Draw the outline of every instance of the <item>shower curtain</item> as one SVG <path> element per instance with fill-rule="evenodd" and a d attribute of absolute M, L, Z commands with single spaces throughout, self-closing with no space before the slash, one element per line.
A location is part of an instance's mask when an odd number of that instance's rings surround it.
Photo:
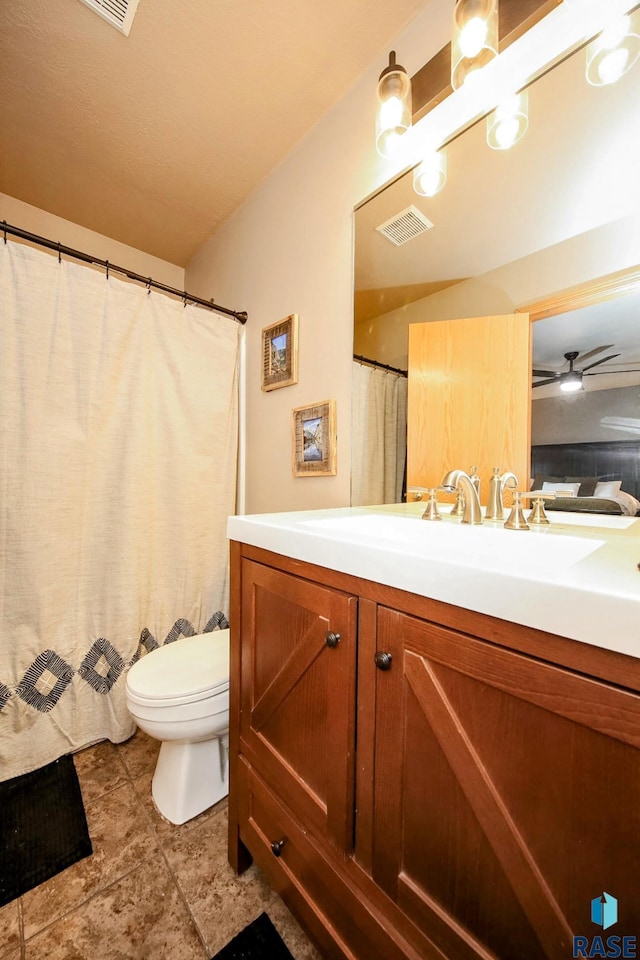
<path fill-rule="evenodd" d="M 182 302 L 18 243 L 0 242 L 0 780 L 40 767 L 59 756 L 104 739 L 121 742 L 135 731 L 125 705 L 124 678 L 129 665 L 159 645 L 225 625 L 228 608 L 228 549 L 225 532 L 227 516 L 235 512 L 236 485 L 239 324 L 231 319 Z"/>
<path fill-rule="evenodd" d="M 352 383 L 352 478 L 351 501 L 354 506 L 400 502 L 402 498 L 406 458 L 407 394 L 407 377 L 399 374 L 354 361 Z"/>

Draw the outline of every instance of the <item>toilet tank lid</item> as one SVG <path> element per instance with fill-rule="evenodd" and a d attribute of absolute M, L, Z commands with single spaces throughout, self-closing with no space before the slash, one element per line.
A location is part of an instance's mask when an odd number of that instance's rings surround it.
<path fill-rule="evenodd" d="M 225 629 L 183 638 L 163 646 L 146 655 L 130 668 L 127 677 L 127 687 L 134 695 L 152 700 L 170 699 L 209 693 L 228 688 L 229 680 L 229 630 Z"/>

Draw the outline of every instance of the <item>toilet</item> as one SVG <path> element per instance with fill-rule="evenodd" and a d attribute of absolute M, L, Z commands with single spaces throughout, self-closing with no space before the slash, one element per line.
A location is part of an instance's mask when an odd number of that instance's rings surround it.
<path fill-rule="evenodd" d="M 131 667 L 126 678 L 126 702 L 129 711 L 138 726 L 151 737 L 162 742 L 152 782 L 152 795 L 159 812 L 172 823 L 181 824 L 194 817 L 228 794 L 229 667 L 229 629 L 224 629 L 181 639 L 163 646 L 146 655 Z"/>

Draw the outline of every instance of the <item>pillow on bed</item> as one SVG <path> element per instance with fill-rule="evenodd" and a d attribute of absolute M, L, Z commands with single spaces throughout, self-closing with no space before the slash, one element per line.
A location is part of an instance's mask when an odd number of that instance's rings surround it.
<path fill-rule="evenodd" d="M 570 483 L 561 482 L 555 483 L 545 481 L 542 485 L 542 491 L 545 492 L 564 493 L 574 497 L 578 496 L 578 492 L 580 487 L 580 482 Z"/>
<path fill-rule="evenodd" d="M 620 480 L 612 480 L 608 481 L 601 481 L 596 484 L 595 493 L 593 494 L 597 497 L 615 499 L 620 490 L 622 481 Z"/>
<path fill-rule="evenodd" d="M 564 477 L 560 476 L 552 476 L 536 475 L 532 481 L 531 490 L 542 490 L 543 483 L 547 482 L 550 483 L 556 483 L 564 481 Z"/>
<path fill-rule="evenodd" d="M 568 483 L 573 483 L 577 482 L 580 484 L 578 494 L 581 497 L 587 497 L 594 496 L 597 483 L 599 482 L 597 477 L 587 477 L 565 476 L 564 481 Z"/>

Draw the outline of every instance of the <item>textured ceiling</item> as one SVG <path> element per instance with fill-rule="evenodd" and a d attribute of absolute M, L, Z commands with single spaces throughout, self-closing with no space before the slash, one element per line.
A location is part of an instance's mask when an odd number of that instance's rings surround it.
<path fill-rule="evenodd" d="M 411 18 L 425 6 L 424 0 L 258 0 L 141 0 L 128 39 L 77 0 L 32 0 L 3 4 L 0 38 L 0 130 L 0 191 L 171 262 L 183 266 L 355 80 Z"/>

